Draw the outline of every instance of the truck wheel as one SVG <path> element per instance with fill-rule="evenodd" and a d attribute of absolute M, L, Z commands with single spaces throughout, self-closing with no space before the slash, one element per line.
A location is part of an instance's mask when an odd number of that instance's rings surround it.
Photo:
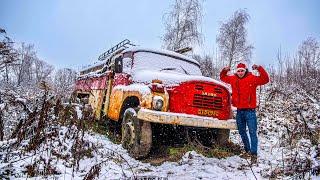
<path fill-rule="evenodd" d="M 188 142 L 196 140 L 198 142 L 205 146 L 210 147 L 213 145 L 213 141 L 215 136 L 214 135 L 213 129 L 197 129 L 189 128 L 187 131 L 187 138 Z"/>
<path fill-rule="evenodd" d="M 136 110 L 132 108 L 128 108 L 124 113 L 122 123 L 122 138 L 121 142 L 123 147 L 128 150 L 129 154 L 133 157 L 138 159 L 141 158 L 145 157 L 149 154 L 152 144 L 152 131 L 150 122 L 139 120 L 136 115 Z"/>
<path fill-rule="evenodd" d="M 224 145 L 228 142 L 229 138 L 230 130 L 228 129 L 217 129 L 217 137 L 216 135 L 217 139 L 217 143 L 221 145 Z"/>

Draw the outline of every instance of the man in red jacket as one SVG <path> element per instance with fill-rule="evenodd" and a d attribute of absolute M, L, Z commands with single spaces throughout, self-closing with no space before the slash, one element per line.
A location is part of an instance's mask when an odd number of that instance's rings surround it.
<path fill-rule="evenodd" d="M 244 63 L 239 63 L 237 66 L 236 73 L 232 75 L 227 75 L 228 71 L 230 71 L 230 67 L 224 67 L 220 74 L 220 79 L 224 82 L 230 84 L 232 89 L 232 102 L 233 106 L 237 107 L 237 111 L 236 120 L 238 128 L 239 133 L 243 142 L 246 153 L 250 153 L 252 163 L 256 163 L 257 159 L 257 148 L 258 144 L 257 131 L 257 121 L 255 107 L 256 109 L 256 89 L 258 85 L 263 85 L 269 82 L 269 78 L 268 74 L 262 66 L 254 65 L 252 67 L 253 70 L 258 70 L 260 76 L 256 76 L 249 72 L 248 69 Z M 250 144 L 246 131 L 246 126 L 248 126 L 250 138 Z"/>

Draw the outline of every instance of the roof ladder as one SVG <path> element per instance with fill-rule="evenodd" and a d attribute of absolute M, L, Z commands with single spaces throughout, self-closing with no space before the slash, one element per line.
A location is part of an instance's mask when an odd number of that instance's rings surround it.
<path fill-rule="evenodd" d="M 114 53 L 121 48 L 124 48 L 125 49 L 129 47 L 125 45 L 134 46 L 136 45 L 132 44 L 131 43 L 128 39 L 126 39 L 122 41 L 116 45 L 111 48 L 107 51 L 100 55 L 98 58 L 99 61 L 102 61 L 106 59 L 112 54 Z"/>

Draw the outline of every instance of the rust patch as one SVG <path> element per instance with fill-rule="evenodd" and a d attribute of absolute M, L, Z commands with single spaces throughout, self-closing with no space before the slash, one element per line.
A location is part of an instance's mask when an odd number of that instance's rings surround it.
<path fill-rule="evenodd" d="M 89 98 L 89 103 L 91 106 L 93 110 L 94 115 L 96 119 L 99 119 L 101 114 L 102 100 L 102 98 L 104 90 L 92 90 L 90 95 Z"/>

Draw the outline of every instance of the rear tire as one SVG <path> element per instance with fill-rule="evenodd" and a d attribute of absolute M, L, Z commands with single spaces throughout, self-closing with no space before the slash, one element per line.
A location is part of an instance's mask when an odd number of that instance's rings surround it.
<path fill-rule="evenodd" d="M 205 146 L 210 147 L 214 144 L 214 129 L 208 128 L 203 128 L 197 129 L 191 128 L 187 128 L 187 136 L 188 142 L 195 142 L 193 141 L 200 143 Z"/>
<path fill-rule="evenodd" d="M 223 145 L 227 144 L 229 139 L 230 131 L 229 129 L 217 129 L 217 133 L 216 138 L 217 138 L 216 140 L 218 144 Z"/>
<path fill-rule="evenodd" d="M 152 146 L 152 131 L 150 122 L 139 120 L 136 115 L 137 111 L 133 108 L 129 108 L 127 109 L 126 109 L 123 116 L 122 125 L 122 138 L 121 142 L 123 147 L 128 150 L 129 154 L 133 157 L 138 159 L 141 158 L 146 157 L 149 153 Z"/>

